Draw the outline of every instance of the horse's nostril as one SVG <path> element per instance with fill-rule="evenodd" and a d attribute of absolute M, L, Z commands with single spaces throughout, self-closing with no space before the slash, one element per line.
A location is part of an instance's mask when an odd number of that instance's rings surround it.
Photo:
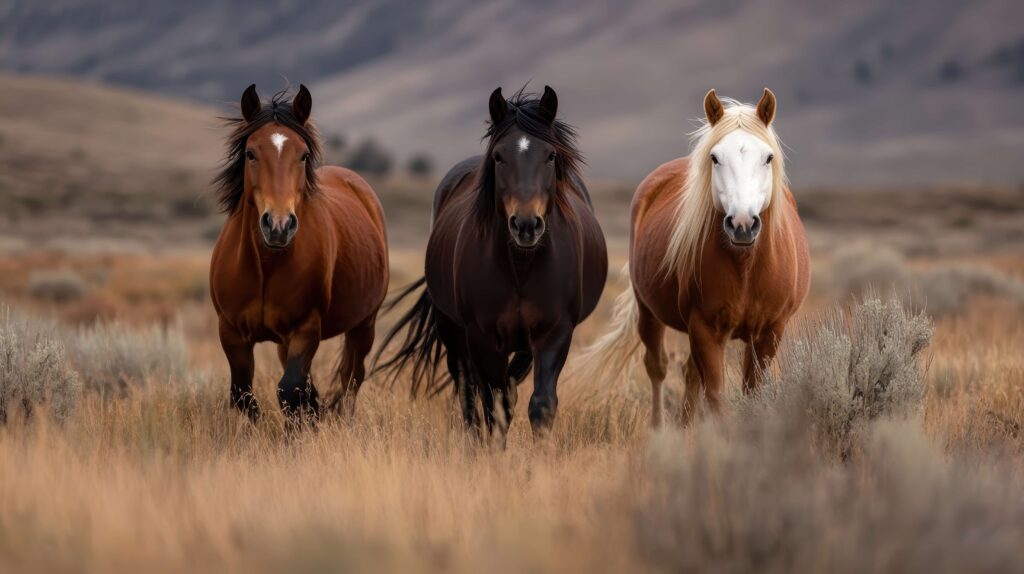
<path fill-rule="evenodd" d="M 727 230 L 732 230 L 733 232 L 735 228 L 732 216 L 726 216 L 724 222 L 724 224 Z"/>
<path fill-rule="evenodd" d="M 519 230 L 518 220 L 516 216 L 514 215 L 509 217 L 509 225 L 512 230 L 518 232 Z"/>
<path fill-rule="evenodd" d="M 756 215 L 753 217 L 753 221 L 750 228 L 753 233 L 757 233 L 761 226 L 761 220 L 760 216 Z"/>
<path fill-rule="evenodd" d="M 260 224 L 263 229 L 268 231 L 272 229 L 272 220 L 271 216 L 269 212 L 265 212 L 260 219 Z"/>
<path fill-rule="evenodd" d="M 297 216 L 294 214 L 290 214 L 288 219 L 287 230 L 290 234 L 296 231 L 298 226 Z"/>

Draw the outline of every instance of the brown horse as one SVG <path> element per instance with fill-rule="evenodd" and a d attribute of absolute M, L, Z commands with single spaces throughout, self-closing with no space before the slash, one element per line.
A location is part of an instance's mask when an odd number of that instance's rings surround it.
<path fill-rule="evenodd" d="M 321 156 L 317 132 L 309 120 L 312 104 L 310 92 L 302 85 L 292 103 L 285 102 L 283 92 L 262 104 L 252 84 L 241 96 L 241 118 L 227 120 L 232 128 L 224 167 L 216 180 L 221 206 L 229 214 L 213 251 L 210 274 L 211 296 L 219 318 L 219 336 L 231 370 L 231 403 L 255 421 L 260 409 L 252 393 L 255 342 L 276 342 L 284 374 L 278 386 L 278 401 L 287 415 L 319 419 L 319 396 L 310 376 L 310 365 L 321 341 L 345 333 L 345 341 L 337 372 L 340 387 L 328 404 L 353 414 L 356 395 L 365 376 L 364 361 L 373 344 L 376 317 L 387 291 L 389 275 L 385 222 L 380 203 L 370 186 L 354 172 L 340 167 L 318 167 Z"/>
<path fill-rule="evenodd" d="M 488 430 L 503 440 L 517 399 L 517 385 L 525 379 L 535 361 L 534 392 L 529 405 L 529 416 L 534 432 L 545 432 L 553 422 L 557 407 L 556 383 L 567 356 L 574 328 L 595 309 L 607 276 L 607 249 L 587 192 L 577 172 L 581 161 L 572 128 L 556 119 L 557 96 L 549 86 L 540 99 L 518 93 L 506 102 L 499 87 L 491 94 L 487 152 L 459 163 L 446 175 L 435 193 L 432 230 L 426 251 L 425 276 L 400 296 L 408 296 L 425 283 L 426 288 L 416 303 L 386 337 L 382 349 L 404 329 L 407 333 L 398 354 L 378 367 L 396 376 L 411 360 L 413 393 L 425 382 L 429 390 L 442 386 L 435 373 L 446 351 L 448 372 L 455 383 L 466 426 L 482 435 L 477 405 L 479 398 Z"/>
<path fill-rule="evenodd" d="M 640 184 L 632 201 L 629 273 L 632 286 L 616 300 L 612 330 L 589 348 L 582 363 L 587 372 L 616 372 L 642 344 L 647 350 L 643 361 L 652 384 L 653 403 L 652 422 L 656 426 L 662 422 L 662 383 L 666 375 L 667 358 L 662 345 L 666 326 L 688 334 L 691 351 L 684 373 L 683 424 L 694 415 L 701 387 L 713 412 L 720 409 L 725 344 L 731 339 L 741 339 L 746 347 L 743 371 L 743 388 L 746 393 L 756 386 L 759 374 L 773 358 L 787 323 L 806 297 L 809 287 L 809 255 L 805 232 L 786 181 L 783 150 L 772 126 L 777 99 L 767 88 L 756 107 L 727 100 L 724 106 L 712 89 L 704 98 L 706 122 L 696 134 L 692 156 L 674 160 L 659 167 Z"/>

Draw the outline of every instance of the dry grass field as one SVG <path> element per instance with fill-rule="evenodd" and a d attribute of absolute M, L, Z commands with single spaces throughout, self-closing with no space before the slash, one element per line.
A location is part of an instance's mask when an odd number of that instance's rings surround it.
<path fill-rule="evenodd" d="M 329 420 L 317 431 L 288 438 L 275 407 L 256 428 L 227 407 L 227 372 L 216 339 L 215 318 L 204 293 L 205 250 L 161 254 L 17 251 L 0 257 L 6 306 L 0 335 L 5 422 L 0 431 L 0 570 L 7 571 L 509 571 L 1007 571 L 1024 569 L 1024 354 L 1024 263 L 1012 252 L 970 258 L 972 273 L 931 286 L 930 295 L 954 291 L 940 313 L 916 315 L 886 298 L 843 315 L 830 312 L 863 286 L 835 266 L 857 261 L 867 284 L 913 292 L 916 278 L 963 268 L 966 257 L 908 258 L 896 250 L 850 248 L 816 255 L 816 287 L 763 396 L 743 398 L 735 381 L 739 349 L 732 349 L 729 413 L 689 429 L 648 430 L 648 387 L 639 373 L 599 385 L 568 374 L 560 385 L 561 409 L 552 437 L 534 442 L 522 404 L 505 451 L 469 441 L 448 397 L 411 402 L 402 386 L 390 389 L 372 380 L 363 387 L 355 421 Z M 279 369 L 270 348 L 259 348 L 256 394 L 270 407 Z M 419 252 L 407 247 L 394 255 L 396 287 L 413 278 Z M 324 345 L 315 367 L 322 386 L 332 366 L 335 344 Z M 604 308 L 580 330 L 580 344 L 600 332 Z M 671 383 L 670 409 L 679 390 L 678 374 Z M 605 301 L 622 286 L 612 277 Z M 676 340 L 677 357 L 685 357 L 685 340 Z"/>
<path fill-rule="evenodd" d="M 738 387 L 739 346 L 729 349 L 729 405 L 721 419 L 706 418 L 690 429 L 649 430 L 649 386 L 639 371 L 605 382 L 574 379 L 572 358 L 560 385 L 560 411 L 551 437 L 535 442 L 521 400 L 506 450 L 469 441 L 449 396 L 411 402 L 401 383 L 390 389 L 372 378 L 363 387 L 354 421 L 327 419 L 318 430 L 287 436 L 273 396 L 280 369 L 272 348 L 258 347 L 256 391 L 268 414 L 256 427 L 227 407 L 228 381 L 206 285 L 210 232 L 220 220 L 199 202 L 207 178 L 195 171 L 217 156 L 205 135 L 187 166 L 164 165 L 160 150 L 110 148 L 132 162 L 97 171 L 101 149 L 84 146 L 97 135 L 88 124 L 58 147 L 26 139 L 20 152 L 11 149 L 27 125 L 0 105 L 0 194 L 11 200 L 0 233 L 0 544 L 0 572 L 127 571 L 661 572 L 832 571 L 1024 572 L 1024 190 L 982 188 L 911 192 L 797 190 L 813 247 L 813 288 L 760 395 L 743 397 Z M 393 289 L 418 276 L 430 182 L 377 181 L 392 228 Z M 612 250 L 612 269 L 623 264 L 628 185 L 597 184 L 593 192 Z M 128 97 L 125 110 L 157 114 L 175 147 L 206 118 Z M 599 334 L 623 279 L 613 272 L 599 311 L 578 330 L 577 349 Z M 338 344 L 323 344 L 313 372 L 326 385 Z M 107 121 L 102 95 L 84 91 L 80 103 Z M 675 412 L 681 384 L 677 368 L 668 381 L 668 411 Z M 58 179 L 52 167 L 79 156 L 83 165 Z M 686 357 L 685 337 L 670 339 L 676 363 Z M 115 187 L 130 175 L 153 188 Z"/>

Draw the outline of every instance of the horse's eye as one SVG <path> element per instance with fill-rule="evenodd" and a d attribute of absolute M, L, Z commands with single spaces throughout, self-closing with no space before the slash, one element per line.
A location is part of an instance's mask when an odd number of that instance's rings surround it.
<path fill-rule="evenodd" d="M 306 163 L 310 158 L 310 152 L 306 151 L 308 152 L 303 153 L 300 160 L 302 163 Z"/>
<path fill-rule="evenodd" d="M 245 158 L 250 161 L 254 161 L 256 160 L 256 156 L 255 155 L 252 151 L 247 149 L 246 151 L 245 149 Z"/>
<path fill-rule="evenodd" d="M 766 164 L 771 164 L 774 158 L 774 156 L 773 154 L 769 154 L 766 161 Z"/>
<path fill-rule="evenodd" d="M 497 152 L 493 155 L 493 159 L 496 164 L 500 164 L 504 163 L 502 156 L 498 153 Z"/>
<path fill-rule="evenodd" d="M 555 152 L 551 152 L 546 160 L 550 163 L 555 161 L 556 156 Z"/>
<path fill-rule="evenodd" d="M 714 165 L 718 165 L 719 163 L 719 161 L 716 155 L 715 154 L 711 154 L 711 160 Z"/>

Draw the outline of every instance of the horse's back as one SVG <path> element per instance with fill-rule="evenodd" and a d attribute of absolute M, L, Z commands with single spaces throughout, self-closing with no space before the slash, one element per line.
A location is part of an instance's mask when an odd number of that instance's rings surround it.
<path fill-rule="evenodd" d="M 674 273 L 667 272 L 664 266 L 664 259 L 675 223 L 678 203 L 686 180 L 689 160 L 685 157 L 672 160 L 663 164 L 650 173 L 638 186 L 631 205 L 630 254 L 630 274 L 637 298 L 664 323 L 680 331 L 686 331 L 685 318 L 678 315 L 679 285 Z"/>
<path fill-rule="evenodd" d="M 689 158 L 685 157 L 672 160 L 661 165 L 649 174 L 644 179 L 638 186 L 633 198 L 631 209 L 631 223 L 634 228 L 642 221 L 649 212 L 660 211 L 670 207 L 674 209 L 686 181 Z"/>
<path fill-rule="evenodd" d="M 476 174 L 483 161 L 483 155 L 476 155 L 461 161 L 451 168 L 440 182 L 434 194 L 432 206 L 431 221 L 435 221 L 448 201 L 461 190 L 467 189 L 470 183 L 475 180 Z"/>
<path fill-rule="evenodd" d="M 386 225 L 383 209 L 379 199 L 368 182 L 354 171 L 340 166 L 325 166 L 318 169 L 321 191 L 327 194 L 333 206 L 346 216 L 361 215 L 365 214 L 386 241 Z M 349 210 L 354 207 L 358 208 L 356 214 Z"/>

